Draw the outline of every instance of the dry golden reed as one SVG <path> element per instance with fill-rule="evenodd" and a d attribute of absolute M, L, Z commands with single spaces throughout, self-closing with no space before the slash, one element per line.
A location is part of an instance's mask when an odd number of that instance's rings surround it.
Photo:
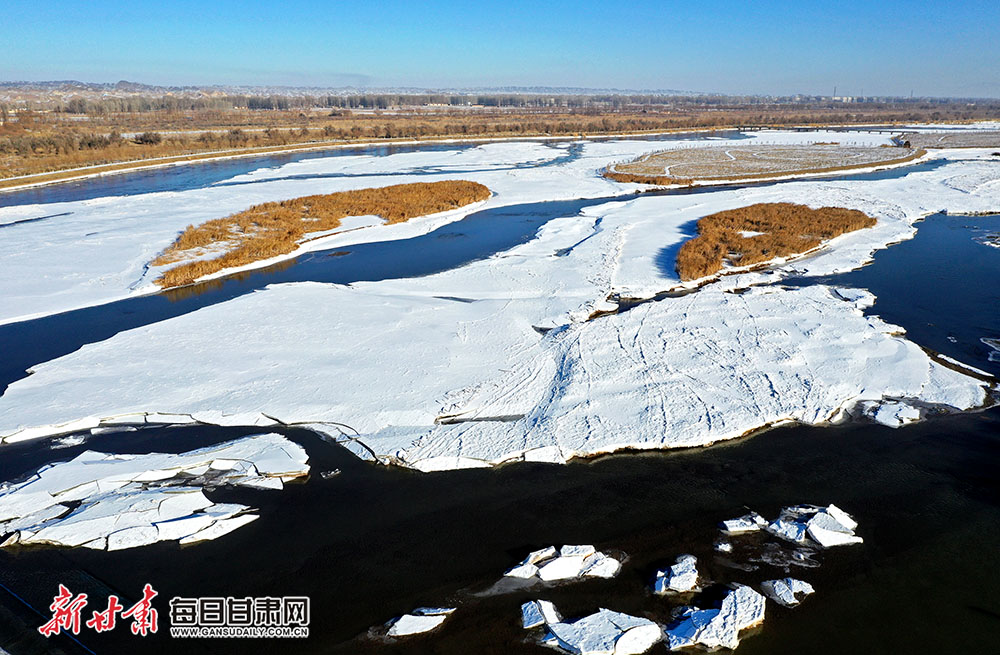
<path fill-rule="evenodd" d="M 211 220 L 197 226 L 188 226 L 175 242 L 151 263 L 155 266 L 161 266 L 196 257 L 215 250 L 225 250 L 221 256 L 183 263 L 166 270 L 156 283 L 165 288 L 187 285 L 203 276 L 294 251 L 307 234 L 336 229 L 344 217 L 373 215 L 380 216 L 389 224 L 403 222 L 411 218 L 453 209 L 489 198 L 490 190 L 482 184 L 460 180 L 449 180 L 431 183 L 415 183 L 347 191 L 260 204 L 224 218 Z"/>
<path fill-rule="evenodd" d="M 718 272 L 726 264 L 743 267 L 811 250 L 825 241 L 841 234 L 875 225 L 876 220 L 860 211 L 833 207 L 815 209 L 792 203 L 761 203 L 720 212 L 701 218 L 697 225 L 697 236 L 683 244 L 677 255 L 677 270 L 682 280 L 698 279 Z M 744 236 L 742 232 L 761 233 Z"/>
<path fill-rule="evenodd" d="M 635 183 L 659 185 L 678 185 L 687 186 L 693 184 L 693 179 L 676 177 L 665 175 L 650 175 L 618 172 L 608 169 L 601 174 L 606 178 L 623 183 Z"/>

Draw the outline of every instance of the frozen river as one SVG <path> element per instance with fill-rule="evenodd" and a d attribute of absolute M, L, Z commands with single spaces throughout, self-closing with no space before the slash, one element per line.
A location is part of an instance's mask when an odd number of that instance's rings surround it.
<path fill-rule="evenodd" d="M 89 449 L 120 453 L 181 452 L 250 434 L 279 432 L 306 449 L 313 476 L 280 491 L 208 490 L 211 501 L 259 507 L 259 519 L 215 541 L 181 549 L 173 541 L 116 552 L 42 549 L 0 552 L 3 626 L 33 625 L 60 580 L 97 596 L 153 583 L 163 596 L 309 595 L 313 603 L 313 637 L 288 652 L 543 652 L 518 625 L 518 608 L 531 594 L 477 595 L 528 550 L 552 543 L 590 543 L 630 555 L 619 578 L 547 591 L 567 617 L 607 607 L 668 622 L 671 603 L 643 592 L 655 570 L 684 552 L 696 554 L 714 581 L 751 584 L 790 573 L 772 560 L 734 564 L 713 550 L 717 522 L 754 509 L 768 515 L 794 503 L 839 504 L 857 517 L 865 546 L 822 553 L 822 568 L 799 571 L 818 591 L 800 610 L 772 610 L 762 631 L 739 646 L 744 653 L 826 652 L 973 649 L 997 628 L 1000 583 L 989 562 L 1000 512 L 995 478 L 1000 432 L 998 412 L 954 413 L 989 401 L 989 376 L 962 367 L 996 373 L 998 249 L 982 243 L 997 218 L 936 215 L 1000 210 L 1000 166 L 985 153 L 952 151 L 904 169 L 796 181 L 648 193 L 598 177 L 602 166 L 654 148 L 697 146 L 705 135 L 675 135 L 668 139 L 403 147 L 290 155 L 168 168 L 0 195 L 0 240 L 5 244 L 0 409 L 0 479 L 13 480 Z M 185 225 L 260 201 L 349 188 L 448 178 L 480 180 L 496 194 L 481 207 L 406 225 L 364 229 L 284 262 L 164 293 L 145 294 L 146 262 Z M 811 257 L 730 275 L 683 296 L 670 259 L 701 215 L 749 203 L 786 201 L 854 207 L 878 218 L 876 228 L 842 236 Z M 408 643 L 388 644 L 363 637 L 366 630 L 421 605 L 461 607 L 441 631 Z M 131 644 L 127 631 L 60 643 L 69 652 L 119 652 Z M 773 141 L 889 138 L 838 132 L 820 135 L 764 134 Z M 191 652 L 239 652 L 244 643 L 189 644 Z M 173 652 L 177 644 L 164 634 L 142 644 L 151 652 Z M 89 426 L 53 450 L 44 435 L 68 433 Z M 372 457 L 434 474 L 371 465 Z M 729 440 L 709 449 L 657 451 Z M 631 448 L 652 451 L 576 460 Z M 629 310 L 616 314 L 618 297 L 629 298 Z M 194 426 L 143 426 L 193 420 Z"/>

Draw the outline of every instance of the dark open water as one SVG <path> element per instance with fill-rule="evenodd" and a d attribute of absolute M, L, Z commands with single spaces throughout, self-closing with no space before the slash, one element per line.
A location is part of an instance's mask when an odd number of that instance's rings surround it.
<path fill-rule="evenodd" d="M 743 641 L 741 654 L 986 653 L 1000 631 L 1000 566 L 995 562 L 1000 535 L 1000 410 L 951 416 L 899 430 L 866 425 L 831 428 L 789 427 L 706 449 L 656 454 L 623 454 L 563 466 L 520 464 L 495 469 L 425 474 L 370 466 L 305 431 L 284 431 L 308 450 L 314 473 L 340 467 L 340 476 L 289 486 L 282 492 L 211 492 L 212 499 L 248 502 L 260 508 L 261 519 L 216 541 L 187 548 L 165 543 L 116 553 L 44 549 L 18 553 L 0 552 L 0 582 L 42 613 L 61 582 L 101 600 L 114 591 L 132 603 L 147 581 L 160 592 L 161 634 L 141 639 L 122 629 L 99 636 L 89 630 L 79 639 L 97 653 L 246 653 L 248 647 L 278 653 L 546 653 L 519 626 L 519 603 L 534 597 L 550 598 L 568 618 L 606 607 L 666 621 L 672 602 L 647 593 L 654 571 L 685 551 L 699 556 L 702 571 L 718 581 L 751 583 L 787 574 L 769 565 L 748 573 L 723 566 L 712 554 L 716 522 L 742 514 L 746 505 L 771 517 L 785 504 L 834 502 L 856 515 L 865 544 L 825 551 L 820 568 L 791 571 L 816 586 L 817 593 L 794 611 L 770 606 L 762 632 Z M 174 640 L 165 634 L 166 599 L 175 596 L 308 595 L 312 601 L 311 637 L 306 641 Z M 603 549 L 623 549 L 630 557 L 618 579 L 480 598 L 470 594 L 489 586 L 532 548 L 561 543 L 594 543 Z M 184 450 L 250 431 L 186 426 L 95 438 L 89 446 L 117 451 Z M 420 605 L 455 604 L 460 608 L 439 631 L 390 646 L 364 637 L 367 629 Z M 4 475 L 32 470 L 45 458 L 31 445 L 12 448 L 4 453 Z M 10 595 L 0 591 L 4 610 L 34 628 L 44 620 Z M 0 632 L 0 644 L 7 646 L 26 629 L 11 618 Z M 59 454 L 73 456 L 80 447 Z"/>

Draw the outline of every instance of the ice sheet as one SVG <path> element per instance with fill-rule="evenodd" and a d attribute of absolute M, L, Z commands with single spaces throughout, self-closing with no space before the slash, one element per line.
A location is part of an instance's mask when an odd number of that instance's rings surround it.
<path fill-rule="evenodd" d="M 282 480 L 305 476 L 308 472 L 307 456 L 302 447 L 277 434 L 262 434 L 179 454 L 116 455 L 87 450 L 68 462 L 46 465 L 22 482 L 0 485 L 0 533 L 7 536 L 3 545 L 47 544 L 73 547 L 97 543 L 111 551 L 166 540 L 188 543 L 216 538 L 257 518 L 242 504 L 213 504 L 201 489 L 224 484 L 262 488 L 261 480 L 274 480 L 270 488 L 282 488 Z"/>

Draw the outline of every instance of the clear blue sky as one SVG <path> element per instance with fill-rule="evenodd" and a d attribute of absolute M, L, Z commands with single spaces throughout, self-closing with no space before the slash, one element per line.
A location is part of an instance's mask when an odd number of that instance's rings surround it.
<path fill-rule="evenodd" d="M 49 80 L 116 81 L 120 79 L 156 84 L 222 84 L 414 86 L 418 87 L 532 85 L 668 89 L 738 93 L 832 93 L 835 84 L 842 95 L 881 94 L 1000 97 L 1000 0 L 970 0 L 795 2 L 688 0 L 684 2 L 520 0 L 371 2 L 286 0 L 281 2 L 221 1 L 6 0 L 0 8 L 0 80 Z"/>

